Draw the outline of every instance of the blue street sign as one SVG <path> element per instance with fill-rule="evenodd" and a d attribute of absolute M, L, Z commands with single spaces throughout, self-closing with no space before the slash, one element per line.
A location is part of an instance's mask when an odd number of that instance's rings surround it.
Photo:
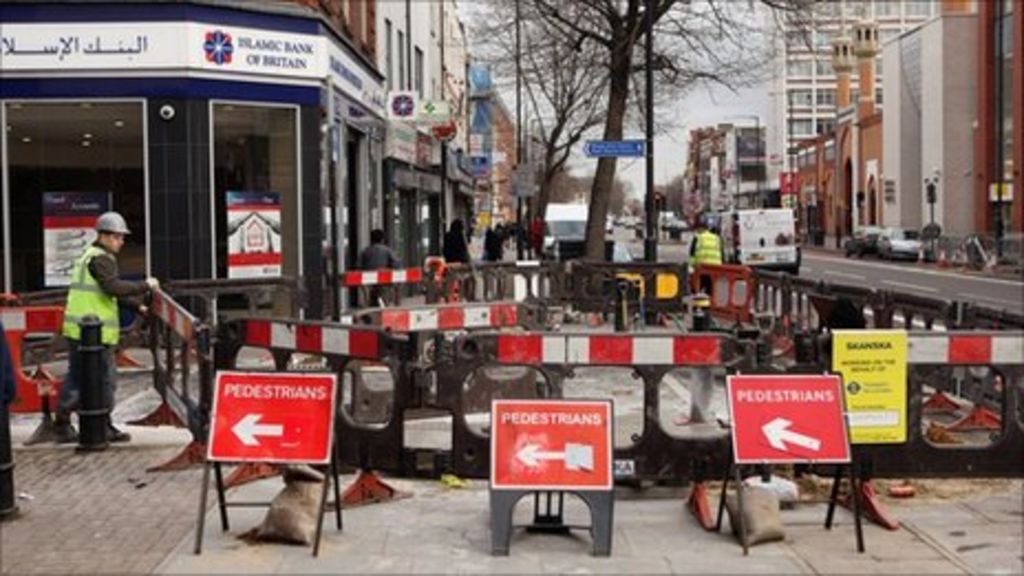
<path fill-rule="evenodd" d="M 586 142 L 584 150 L 587 157 L 641 157 L 645 155 L 645 140 L 599 141 L 595 141 L 591 140 Z"/>

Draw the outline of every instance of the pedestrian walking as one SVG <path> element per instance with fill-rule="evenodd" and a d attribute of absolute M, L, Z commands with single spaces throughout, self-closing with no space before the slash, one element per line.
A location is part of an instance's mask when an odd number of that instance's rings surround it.
<path fill-rule="evenodd" d="M 386 235 L 383 229 L 373 229 L 370 234 L 371 244 L 362 251 L 359 257 L 359 269 L 364 270 L 398 269 L 402 266 L 400 261 L 386 242 Z M 393 298 L 391 287 L 374 285 L 369 288 L 368 300 L 370 306 L 383 306 L 392 303 L 397 303 L 397 298 Z"/>
<path fill-rule="evenodd" d="M 505 239 L 505 233 L 503 225 L 499 223 L 493 228 L 487 230 L 484 241 L 484 260 L 491 262 L 499 262 L 503 260 L 504 245 Z"/>
<path fill-rule="evenodd" d="M 55 429 L 58 444 L 77 442 L 77 433 L 71 423 L 69 414 L 78 407 L 80 384 L 77 380 L 81 359 L 80 350 L 81 334 L 79 323 L 87 315 L 95 315 L 101 322 L 101 343 L 103 347 L 103 396 L 106 407 L 112 411 L 115 399 L 117 373 L 114 352 L 120 336 L 119 302 L 134 307 L 142 314 L 148 311 L 139 298 L 160 285 L 152 276 L 141 282 L 126 281 L 119 278 L 116 258 L 130 232 L 123 217 L 118 212 L 105 212 L 96 221 L 97 239 L 74 264 L 64 315 L 62 332 L 69 344 L 69 370 L 59 393 Z M 114 427 L 107 414 L 107 440 L 111 442 L 128 442 L 131 435 Z"/>
<path fill-rule="evenodd" d="M 465 228 L 462 220 L 457 218 L 451 224 L 448 233 L 444 236 L 443 256 L 448 264 L 455 263 L 463 263 L 468 264 L 470 260 L 468 246 L 465 235 Z"/>

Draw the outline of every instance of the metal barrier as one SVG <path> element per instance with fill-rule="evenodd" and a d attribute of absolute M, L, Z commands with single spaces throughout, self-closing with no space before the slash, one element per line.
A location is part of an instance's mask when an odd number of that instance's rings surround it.
<path fill-rule="evenodd" d="M 723 370 L 741 361 L 734 338 L 719 334 L 571 334 L 549 333 L 499 334 L 487 333 L 456 338 L 452 352 L 452 361 L 438 366 L 437 406 L 452 415 L 452 443 L 451 468 L 456 474 L 485 479 L 489 471 L 488 437 L 471 429 L 467 417 L 467 387 L 471 377 L 485 368 L 524 367 L 536 370 L 546 383 L 535 393 L 542 397 L 562 397 L 564 382 L 578 369 L 589 367 L 632 369 L 635 378 L 643 381 L 642 433 L 632 437 L 632 445 L 616 449 L 615 455 L 620 477 L 633 480 L 676 479 L 687 477 L 695 461 L 704 461 L 699 466 L 724 466 L 728 455 L 728 437 L 722 433 L 712 438 L 683 438 L 668 434 L 660 419 L 659 408 L 660 386 L 667 373 L 682 368 L 706 371 L 717 369 Z"/>
<path fill-rule="evenodd" d="M 179 280 L 166 282 L 163 287 L 167 293 L 180 300 L 196 298 L 203 304 L 192 308 L 198 309 L 197 317 L 211 323 L 219 322 L 218 314 L 226 317 L 235 316 L 255 316 L 260 306 L 271 302 L 275 297 L 287 300 L 284 310 L 280 309 L 281 305 L 275 307 L 274 314 L 287 314 L 293 317 L 298 317 L 300 312 L 306 304 L 306 295 L 303 282 L 291 277 L 277 278 Z M 241 298 L 245 301 L 245 312 L 226 311 L 224 306 L 219 305 L 220 299 Z"/>
<path fill-rule="evenodd" d="M 873 477 L 1024 477 L 1024 408 L 1024 332 L 997 332 L 959 331 L 955 332 L 909 332 L 908 337 L 908 439 L 905 444 L 893 445 L 882 444 L 858 446 L 858 450 L 873 464 Z M 980 411 L 990 410 L 983 405 L 986 396 L 998 399 L 999 412 L 991 414 L 995 428 L 980 426 L 971 432 L 962 443 L 942 443 L 929 440 L 925 415 L 929 399 L 939 393 L 953 397 L 954 371 L 962 371 L 981 383 L 974 402 L 959 402 L 960 410 L 970 417 Z M 943 428 L 956 430 L 955 422 Z"/>
<path fill-rule="evenodd" d="M 754 297 L 757 293 L 757 283 L 750 267 L 738 265 L 717 265 L 699 264 L 690 277 L 690 289 L 692 293 L 700 292 L 703 287 L 710 287 L 710 311 L 716 315 L 740 322 L 751 322 L 752 318 Z"/>
<path fill-rule="evenodd" d="M 13 367 L 17 381 L 17 398 L 10 408 L 12 412 L 39 412 L 44 406 L 44 397 L 57 397 L 61 383 L 40 368 L 31 376 L 27 375 L 23 365 L 26 336 L 47 336 L 51 346 L 53 338 L 60 338 L 63 320 L 63 306 L 37 306 L 35 307 L 14 307 L 0 308 L 0 313 L 8 345 L 11 352 Z"/>
<path fill-rule="evenodd" d="M 343 463 L 365 469 L 400 471 L 404 428 L 404 412 L 413 406 L 413 354 L 407 352 L 409 339 L 395 337 L 378 328 L 343 325 L 337 323 L 275 319 L 240 318 L 218 326 L 216 368 L 220 370 L 237 368 L 238 355 L 243 347 L 266 349 L 273 354 L 277 371 L 285 371 L 293 354 L 307 354 L 322 358 L 330 369 L 338 372 L 343 392 L 348 381 L 351 392 L 341 402 L 358 403 L 351 394 L 360 387 L 363 367 L 368 364 L 386 370 L 395 384 L 391 413 L 384 424 L 364 425 L 343 409 L 338 412 L 336 445 Z"/>
<path fill-rule="evenodd" d="M 361 311 L 351 316 L 351 324 L 376 326 L 393 332 L 416 332 L 485 329 L 520 326 L 536 329 L 544 328 L 545 311 L 538 305 L 514 302 L 490 302 L 477 304 L 451 304 L 393 308 L 378 308 Z"/>
<path fill-rule="evenodd" d="M 150 329 L 150 348 L 153 358 L 153 385 L 162 401 L 153 413 L 130 424 L 150 426 L 170 425 L 188 428 L 193 439 L 180 454 L 166 463 L 152 467 L 151 471 L 180 470 L 203 462 L 212 400 L 214 372 L 212 346 L 209 328 L 161 289 L 152 291 Z M 193 357 L 196 362 L 196 372 L 190 368 Z"/>
<path fill-rule="evenodd" d="M 428 303 L 451 302 L 457 298 L 464 301 L 485 302 L 508 300 L 533 302 L 542 301 L 552 304 L 561 304 L 565 297 L 563 264 L 553 262 L 527 261 L 516 262 L 475 263 L 468 265 L 457 264 L 445 266 L 443 273 L 425 279 L 424 287 Z"/>
<path fill-rule="evenodd" d="M 342 286 L 346 288 L 357 288 L 360 292 L 362 301 L 367 302 L 372 306 L 376 305 L 373 297 L 379 289 L 401 285 L 422 284 L 424 275 L 422 268 L 410 268 L 400 270 L 384 269 L 369 271 L 350 271 L 345 273 L 342 279 Z M 395 303 L 399 302 L 396 291 Z"/>
<path fill-rule="evenodd" d="M 572 261 L 567 263 L 565 293 L 566 304 L 571 304 L 577 311 L 591 313 L 614 313 L 615 300 L 607 295 L 615 293 L 616 282 L 620 276 L 625 275 L 641 279 L 644 286 L 642 305 L 648 314 L 680 313 L 686 309 L 685 297 L 687 293 L 687 265 L 668 263 L 620 263 Z"/>

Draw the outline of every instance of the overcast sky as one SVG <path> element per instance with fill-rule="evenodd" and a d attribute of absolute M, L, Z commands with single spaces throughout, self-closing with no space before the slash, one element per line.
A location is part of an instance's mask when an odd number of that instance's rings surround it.
<path fill-rule="evenodd" d="M 676 127 L 655 139 L 655 184 L 665 183 L 685 171 L 689 130 L 720 123 L 731 123 L 754 126 L 755 120 L 741 116 L 760 115 L 762 127 L 767 124 L 770 105 L 769 82 L 758 86 L 733 92 L 725 88 L 699 89 L 677 104 L 674 109 L 665 111 L 666 116 L 671 116 Z M 617 172 L 619 176 L 633 185 L 633 193 L 639 197 L 643 196 L 646 184 L 646 163 L 643 158 L 636 160 L 619 161 Z M 596 170 L 597 160 L 584 158 L 581 146 L 574 167 L 581 171 L 592 171 Z M 645 138 L 642 130 L 627 134 L 625 138 Z"/>
<path fill-rule="evenodd" d="M 659 117 L 672 123 L 655 138 L 655 182 L 660 185 L 685 172 L 688 134 L 690 129 L 721 123 L 734 123 L 754 126 L 754 119 L 736 116 L 760 115 L 762 127 L 767 124 L 771 105 L 770 80 L 760 85 L 735 92 L 722 87 L 696 89 L 671 109 L 659 108 Z M 646 184 L 646 171 L 644 158 L 636 159 L 619 159 L 616 172 L 617 176 L 632 184 L 632 193 L 642 199 Z M 594 173 L 598 160 L 585 158 L 582 142 L 570 162 L 572 170 L 579 174 Z M 459 6 L 461 18 L 469 27 L 484 11 L 482 6 L 471 1 L 461 0 Z M 515 94 L 513 86 L 501 90 L 502 98 L 510 111 L 515 112 Z M 643 130 L 627 123 L 624 139 L 641 139 L 645 137 Z M 597 139 L 603 131 L 602 125 L 592 138 Z M 472 51 L 472 31 L 470 31 L 471 47 Z"/>

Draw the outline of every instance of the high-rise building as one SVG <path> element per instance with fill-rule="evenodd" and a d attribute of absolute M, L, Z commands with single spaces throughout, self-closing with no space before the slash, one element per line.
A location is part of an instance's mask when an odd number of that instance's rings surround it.
<path fill-rule="evenodd" d="M 836 77 L 831 60 L 832 42 L 845 29 L 848 35 L 856 22 L 870 18 L 877 21 L 881 43 L 919 25 L 938 12 L 939 0 L 824 0 L 814 5 L 809 22 L 789 24 L 780 37 L 772 91 L 772 111 L 768 120 L 769 179 L 777 182 L 777 172 L 793 169 L 795 147 L 800 143 L 834 131 L 835 126 L 837 94 Z M 884 105 L 882 94 L 881 59 L 880 55 L 876 60 L 875 104 L 880 111 Z M 854 78 L 852 102 L 858 102 L 860 85 Z"/>

